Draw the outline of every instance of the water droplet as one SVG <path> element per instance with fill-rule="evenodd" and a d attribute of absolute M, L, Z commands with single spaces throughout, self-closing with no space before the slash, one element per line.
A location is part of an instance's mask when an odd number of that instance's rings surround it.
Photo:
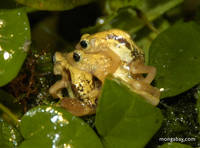
<path fill-rule="evenodd" d="M 99 24 L 103 24 L 104 23 L 104 19 L 99 19 Z"/>
<path fill-rule="evenodd" d="M 160 91 L 164 91 L 164 88 L 160 88 Z"/>
<path fill-rule="evenodd" d="M 183 49 L 179 49 L 179 52 L 183 52 Z"/>
<path fill-rule="evenodd" d="M 4 27 L 5 26 L 5 22 L 1 19 L 0 20 L 0 28 Z"/>
<path fill-rule="evenodd" d="M 10 59 L 9 58 L 10 56 L 8 52 L 4 52 L 4 53 L 3 57 L 4 55 L 4 60 Z"/>
<path fill-rule="evenodd" d="M 0 44 L 0 51 L 3 51 L 3 49 Z"/>

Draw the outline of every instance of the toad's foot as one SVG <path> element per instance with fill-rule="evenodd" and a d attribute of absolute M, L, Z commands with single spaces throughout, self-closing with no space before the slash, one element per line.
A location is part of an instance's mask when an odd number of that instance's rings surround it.
<path fill-rule="evenodd" d="M 139 81 L 134 81 L 132 85 L 135 91 L 139 94 L 144 97 L 146 101 L 151 103 L 151 104 L 155 106 L 159 103 L 160 99 L 160 97 L 161 91 L 158 89 L 154 87 L 149 84 L 142 81 L 143 80 L 137 80 Z"/>
<path fill-rule="evenodd" d="M 61 101 L 61 106 L 65 109 L 72 114 L 76 116 L 81 116 L 94 114 L 96 111 L 96 106 L 86 105 L 86 104 L 82 102 L 77 99 L 71 98 L 63 98 Z"/>

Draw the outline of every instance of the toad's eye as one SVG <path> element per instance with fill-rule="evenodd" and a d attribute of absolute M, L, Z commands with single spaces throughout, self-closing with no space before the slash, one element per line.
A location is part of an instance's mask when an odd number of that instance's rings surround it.
<path fill-rule="evenodd" d="M 74 52 L 73 57 L 73 58 L 77 63 L 80 59 L 80 54 L 76 52 Z"/>
<path fill-rule="evenodd" d="M 83 40 L 80 42 L 80 44 L 82 48 L 87 48 L 88 46 L 88 45 L 87 41 Z"/>

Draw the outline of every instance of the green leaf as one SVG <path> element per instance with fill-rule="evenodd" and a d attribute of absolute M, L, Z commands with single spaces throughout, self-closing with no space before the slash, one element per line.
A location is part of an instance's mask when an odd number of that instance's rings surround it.
<path fill-rule="evenodd" d="M 175 142 L 171 142 L 173 143 L 167 143 L 163 144 L 160 148 L 194 148 L 188 145 L 183 144 Z"/>
<path fill-rule="evenodd" d="M 142 97 L 130 91 L 125 85 L 119 84 L 111 78 L 106 78 L 102 91 L 100 99 L 98 106 L 96 117 L 96 121 L 95 121 L 98 132 L 102 137 L 103 145 L 107 148 L 135 147 L 139 148 L 143 148 L 157 131 L 160 127 L 162 123 L 163 117 L 159 108 L 153 106 L 145 101 Z"/>
<path fill-rule="evenodd" d="M 142 6 L 138 8 L 142 10 L 145 15 L 146 13 L 146 17 L 151 21 L 155 20 L 157 18 L 166 12 L 183 2 L 185 1 L 183 0 L 177 0 L 173 1 L 173 0 L 172 1 L 166 0 L 154 0 L 148 1 L 150 0 L 144 0 L 144 2 Z"/>
<path fill-rule="evenodd" d="M 20 106 L 19 102 L 14 102 L 15 100 L 16 99 L 11 96 L 11 95 L 0 89 L 0 113 L 1 117 L 7 118 L 6 119 L 6 120 L 11 122 L 14 120 L 17 124 L 18 122 L 18 118 L 22 116 L 21 110 L 21 106 Z M 12 121 L 11 120 L 12 118 Z"/>
<path fill-rule="evenodd" d="M 155 79 L 157 89 L 158 88 L 164 88 L 164 90 L 161 94 L 161 98 L 169 97 L 177 95 L 187 90 L 200 83 L 200 78 L 199 80 L 200 72 L 200 56 L 199 58 L 200 52 L 200 28 L 195 22 L 188 23 L 182 23 L 172 26 L 163 32 L 159 35 L 157 37 L 152 43 L 150 48 L 149 61 L 149 65 L 156 66 L 157 72 Z"/>
<path fill-rule="evenodd" d="M 20 148 L 34 148 L 56 147 L 91 148 L 103 148 L 100 140 L 96 134 L 91 128 L 89 125 L 79 118 L 74 116 L 65 110 L 61 108 L 49 106 L 45 105 L 46 106 L 41 106 L 33 108 L 30 110 L 22 117 L 21 122 L 21 132 L 23 136 L 25 139 L 20 146 Z"/>
<path fill-rule="evenodd" d="M 2 86 L 8 83 L 14 78 L 16 77 L 26 57 L 28 49 L 28 43 L 27 45 L 29 39 L 30 42 L 30 31 L 29 22 L 25 11 L 23 7 L 22 8 L 14 9 L 1 9 L 0 12 L 0 64 L 0 86 Z"/>
<path fill-rule="evenodd" d="M 142 5 L 143 1 L 144 0 L 119 0 L 115 1 L 111 0 L 107 0 L 105 1 L 106 7 L 105 5 L 106 10 L 109 14 L 115 12 L 113 11 L 117 11 L 119 8 L 126 7 L 131 7 L 129 6 L 133 7 L 137 7 Z"/>
<path fill-rule="evenodd" d="M 21 107 L 19 103 L 18 102 L 14 102 L 15 98 L 1 89 L 0 90 L 0 103 L 1 103 L 8 108 L 9 108 L 16 114 L 18 114 L 19 118 L 21 114 L 20 111 Z M 1 113 L 1 109 L 0 111 Z"/>
<path fill-rule="evenodd" d="M 3 148 L 18 148 L 20 144 L 23 139 L 18 129 L 4 120 L 5 119 L 0 118 L 0 147 Z"/>
<path fill-rule="evenodd" d="M 4 0 L 0 1 L 0 9 L 13 9 L 21 7 L 21 5 L 20 5 L 16 2 L 13 0 L 9 0 L 3 1 Z"/>
<path fill-rule="evenodd" d="M 60 11 L 65 10 L 69 10 L 75 7 L 86 4 L 92 1 L 95 1 L 93 0 L 75 0 L 77 1 L 73 0 L 14 0 L 17 1 L 19 3 L 27 6 L 30 7 L 41 10 L 49 10 L 54 11 L 58 10 Z"/>

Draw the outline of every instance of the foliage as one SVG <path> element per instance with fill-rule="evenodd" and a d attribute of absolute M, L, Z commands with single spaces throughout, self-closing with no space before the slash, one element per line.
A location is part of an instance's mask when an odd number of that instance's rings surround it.
<path fill-rule="evenodd" d="M 0 1 L 0 87 L 1 85 L 0 94 L 0 147 L 18 147 L 23 148 L 37 145 L 38 148 L 43 147 L 103 147 L 107 148 L 118 147 L 159 147 L 163 148 L 168 147 L 172 148 L 179 147 L 183 147 L 187 148 L 200 146 L 199 125 L 200 118 L 199 113 L 200 107 L 199 103 L 200 97 L 199 93 L 200 57 L 200 47 L 199 42 L 200 28 L 199 24 L 200 12 L 200 7 L 189 8 L 190 11 L 186 11 L 188 1 L 180 0 L 173 1 L 163 0 L 125 0 L 113 1 L 111 0 L 99 1 L 89 4 L 92 0 L 75 1 L 69 0 L 16 0 Z M 68 51 L 73 50 L 80 37 L 79 30 L 83 33 L 93 33 L 112 28 L 118 28 L 128 31 L 137 44 L 146 52 L 146 64 L 155 66 L 157 70 L 157 74 L 155 79 L 153 85 L 164 90 L 161 95 L 162 100 L 159 105 L 155 107 L 149 104 L 140 96 L 132 92 L 118 80 L 109 75 L 106 79 L 102 91 L 96 115 L 79 118 L 72 115 L 65 110 L 57 106 L 56 101 L 49 95 L 48 88 L 60 78 L 52 74 L 53 64 L 52 57 L 54 52 L 58 50 L 63 51 Z M 195 142 L 183 141 L 177 141 L 173 143 L 166 141 L 163 142 L 159 141 L 159 137 L 168 138 L 195 138 Z M 94 19 L 89 24 L 89 18 Z M 47 13 L 46 17 L 41 16 Z M 192 17 L 184 17 L 188 15 Z M 76 17 L 76 21 L 72 20 Z"/>
<path fill-rule="evenodd" d="M 35 147 L 41 148 L 44 147 L 94 147 L 101 148 L 103 147 L 100 140 L 93 130 L 90 127 L 90 126 L 79 118 L 74 117 L 74 116 L 65 110 L 61 108 L 57 107 L 48 106 L 42 105 L 44 106 L 39 106 L 31 109 L 23 116 L 20 130 L 22 135 L 25 139 L 20 146 L 20 148 Z"/>
<path fill-rule="evenodd" d="M 102 92 L 98 106 L 95 123 L 98 132 L 102 137 L 102 142 L 105 147 L 113 148 L 122 146 L 127 147 L 144 147 L 155 133 L 160 127 L 162 123 L 163 117 L 159 108 L 154 107 L 148 103 L 140 96 L 132 92 L 126 88 L 123 84 L 117 85 L 117 82 L 113 83 L 113 79 L 111 76 L 106 79 L 106 83 L 103 87 Z M 113 93 L 108 93 L 108 90 Z M 111 104 L 108 106 L 105 104 Z M 145 124 L 148 123 L 148 125 Z"/>
<path fill-rule="evenodd" d="M 200 62 L 198 55 L 200 55 L 200 48 L 199 41 L 200 28 L 197 24 L 193 22 L 187 23 L 182 23 L 172 26 L 168 29 L 161 33 L 152 43 L 150 49 L 150 55 L 149 64 L 155 66 L 158 72 L 155 79 L 157 87 L 166 89 L 162 93 L 161 98 L 171 97 L 179 94 L 193 87 L 198 84 L 199 84 L 200 66 L 199 64 Z"/>
<path fill-rule="evenodd" d="M 1 37 L 0 35 L 1 41 L 0 51 L 1 56 L 0 61 L 1 65 L 0 66 L 1 71 L 0 74 L 1 77 L 0 86 L 3 86 L 9 82 L 14 78 L 16 77 L 27 55 L 28 47 L 30 39 L 30 30 L 29 23 L 24 7 L 20 8 L 14 9 L 2 9 L 1 12 L 0 17 L 1 15 L 0 23 L 0 27 Z M 13 26 L 14 23 L 14 28 Z"/>

